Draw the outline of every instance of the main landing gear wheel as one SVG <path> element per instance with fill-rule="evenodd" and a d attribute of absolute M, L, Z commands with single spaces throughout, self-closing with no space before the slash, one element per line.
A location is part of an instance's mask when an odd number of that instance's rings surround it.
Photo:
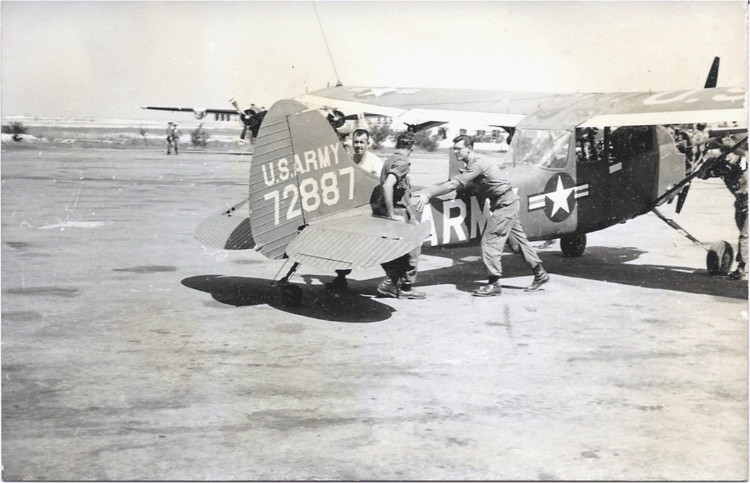
<path fill-rule="evenodd" d="M 728 274 L 734 258 L 733 248 L 729 242 L 721 240 L 712 244 L 708 251 L 706 258 L 706 264 L 708 272 L 711 276 L 724 276 Z"/>
<path fill-rule="evenodd" d="M 586 233 L 575 233 L 562 236 L 560 240 L 561 251 L 564 257 L 579 257 L 584 253 L 586 246 Z"/>
<path fill-rule="evenodd" d="M 302 290 L 299 286 L 295 285 L 288 284 L 278 285 L 281 293 L 281 300 L 284 305 L 290 307 L 296 307 L 301 305 L 302 299 Z"/>

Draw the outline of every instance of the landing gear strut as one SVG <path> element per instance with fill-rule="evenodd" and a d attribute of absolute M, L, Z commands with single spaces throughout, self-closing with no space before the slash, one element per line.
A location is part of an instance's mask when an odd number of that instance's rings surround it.
<path fill-rule="evenodd" d="M 572 233 L 574 234 L 563 235 L 560 240 L 561 251 L 564 257 L 579 257 L 584 253 L 586 246 L 586 233 Z"/>
<path fill-rule="evenodd" d="M 690 234 L 672 219 L 665 217 L 658 209 L 654 208 L 651 210 L 661 219 L 670 226 L 697 245 L 707 251 L 706 262 L 707 272 L 712 276 L 725 276 L 728 274 L 734 259 L 734 254 L 732 246 L 726 241 L 718 241 L 714 243 L 708 248 L 701 242 Z"/>

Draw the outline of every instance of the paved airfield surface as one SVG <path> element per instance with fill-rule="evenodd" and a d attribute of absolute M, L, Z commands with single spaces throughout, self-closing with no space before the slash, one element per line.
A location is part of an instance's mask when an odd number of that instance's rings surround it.
<path fill-rule="evenodd" d="M 485 278 L 477 247 L 425 252 L 418 287 L 429 295 L 426 301 L 375 298 L 381 269 L 353 272 L 349 294 L 337 299 L 322 288 L 332 275 L 303 269 L 296 280 L 304 286 L 303 308 L 286 308 L 269 282 L 282 266 L 255 253 L 203 249 L 191 236 L 198 221 L 245 197 L 250 157 L 113 150 L 39 150 L 5 148 L 2 154 L 2 458 L 4 480 L 274 480 L 443 479 L 544 480 L 747 479 L 747 285 L 706 275 L 704 252 L 651 214 L 591 235 L 582 259 L 562 259 L 556 243 L 540 252 L 552 280 L 540 294 L 519 290 L 532 280 L 517 256 L 507 255 L 502 298 L 471 298 L 470 291 Z M 696 182 L 678 221 L 701 240 L 736 239 L 731 196 L 720 181 Z M 416 155 L 415 181 L 430 182 L 444 178 L 444 157 Z"/>

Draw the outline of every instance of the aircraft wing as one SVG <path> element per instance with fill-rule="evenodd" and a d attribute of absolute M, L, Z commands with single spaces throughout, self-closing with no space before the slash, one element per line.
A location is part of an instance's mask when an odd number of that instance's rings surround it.
<path fill-rule="evenodd" d="M 344 217 L 339 216 L 328 218 L 324 221 L 320 219 L 304 228 L 301 232 L 286 248 L 287 255 L 294 261 L 326 270 L 343 269 L 364 269 L 399 257 L 420 245 L 429 236 L 430 224 L 412 225 L 399 221 L 376 217 L 368 213 L 362 213 Z"/>
<path fill-rule="evenodd" d="M 412 124 L 457 122 L 511 127 L 516 125 L 529 113 L 536 109 L 539 102 L 556 98 L 558 94 L 511 92 L 465 89 L 411 88 L 378 88 L 337 86 L 303 95 L 295 99 L 311 108 L 328 109 L 337 109 L 346 113 L 357 112 L 394 118 L 394 122 Z"/>
<path fill-rule="evenodd" d="M 205 109 L 201 108 L 184 107 L 168 106 L 147 106 L 145 105 L 140 107 L 143 109 L 154 110 L 170 111 L 175 112 L 188 112 L 208 114 L 238 115 L 237 110 L 233 109 L 227 109 L 209 108 Z"/>
<path fill-rule="evenodd" d="M 300 96 L 297 100 L 312 108 L 340 109 L 343 113 L 362 112 L 393 118 L 395 123 L 420 124 L 431 122 L 456 122 L 462 124 L 483 124 L 504 127 L 533 128 L 541 129 L 598 126 L 646 125 L 734 121 L 746 123 L 745 87 L 706 88 L 686 91 L 575 94 L 562 94 L 461 89 L 375 88 L 336 86 Z"/>
<path fill-rule="evenodd" d="M 603 105 L 588 119 L 577 125 L 581 127 L 653 125 L 708 123 L 732 121 L 746 125 L 748 113 L 745 101 L 746 93 L 745 88 L 709 88 L 696 90 L 653 93 L 631 93 L 609 101 L 609 105 Z"/>

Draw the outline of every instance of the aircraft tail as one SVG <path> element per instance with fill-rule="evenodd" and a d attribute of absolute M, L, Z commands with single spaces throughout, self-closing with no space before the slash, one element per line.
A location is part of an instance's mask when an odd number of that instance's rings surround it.
<path fill-rule="evenodd" d="M 351 160 L 334 130 L 324 116 L 318 110 L 307 110 L 306 106 L 294 100 L 282 100 L 273 105 L 266 115 L 258 134 L 250 171 L 249 218 L 256 249 L 270 258 L 277 259 L 286 256 L 286 247 L 312 220 L 368 205 L 374 188 L 380 183 L 377 177 L 357 168 Z"/>
<path fill-rule="evenodd" d="M 720 59 L 719 57 L 715 57 L 714 59 L 708 75 L 705 83 L 704 88 L 716 88 L 718 80 L 718 75 Z"/>

